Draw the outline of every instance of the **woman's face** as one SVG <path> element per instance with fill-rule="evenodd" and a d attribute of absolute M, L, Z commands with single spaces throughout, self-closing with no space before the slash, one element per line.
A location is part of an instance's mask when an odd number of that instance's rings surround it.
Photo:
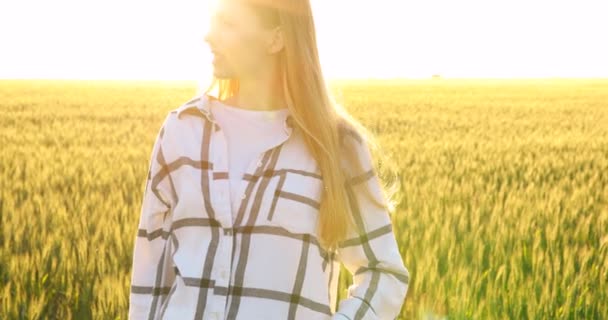
<path fill-rule="evenodd" d="M 271 45 L 273 34 L 273 29 L 264 28 L 254 9 L 242 1 L 236 0 L 217 0 L 216 8 L 211 18 L 210 27 L 205 39 L 208 43 L 213 54 L 213 65 L 215 78 L 242 78 L 255 77 L 258 70 L 269 67 L 275 46 Z"/>

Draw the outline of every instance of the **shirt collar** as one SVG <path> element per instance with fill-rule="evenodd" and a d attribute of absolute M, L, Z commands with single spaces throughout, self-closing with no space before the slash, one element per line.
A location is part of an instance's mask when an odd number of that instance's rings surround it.
<path fill-rule="evenodd" d="M 207 94 L 202 95 L 194 98 L 183 104 L 177 108 L 177 117 L 180 118 L 182 114 L 186 113 L 198 115 L 203 114 L 209 122 L 216 123 L 213 115 L 211 111 L 211 102 L 216 99 L 216 98 Z M 289 136 L 293 131 L 294 127 L 292 114 L 289 112 L 286 117 L 284 123 L 284 130 L 285 134 Z"/>

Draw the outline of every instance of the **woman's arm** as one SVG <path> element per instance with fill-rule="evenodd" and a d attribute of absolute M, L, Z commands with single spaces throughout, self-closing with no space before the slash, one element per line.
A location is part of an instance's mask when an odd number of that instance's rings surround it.
<path fill-rule="evenodd" d="M 137 233 L 134 244 L 130 290 L 129 319 L 146 319 L 155 318 L 175 279 L 175 273 L 171 263 L 169 232 L 172 201 L 168 196 L 169 192 L 167 178 L 164 169 L 164 157 L 162 153 L 162 141 L 165 123 L 163 123 L 154 143 L 148 166 L 148 175 L 144 191 Z"/>
<path fill-rule="evenodd" d="M 370 188 L 373 194 L 381 203 L 386 204 L 386 199 L 382 191 L 380 182 L 373 169 L 371 154 L 368 148 L 359 142 L 354 142 L 359 148 L 358 152 L 364 161 L 367 171 L 352 177 L 345 186 L 359 234 L 353 232 L 338 248 L 338 258 L 353 275 L 353 283 L 348 289 L 348 296 L 340 302 L 333 319 L 338 320 L 351 320 L 374 319 L 391 320 L 397 317 L 405 300 L 409 282 L 409 273 L 403 262 L 397 243 L 388 209 L 377 205 L 365 193 L 364 188 Z"/>

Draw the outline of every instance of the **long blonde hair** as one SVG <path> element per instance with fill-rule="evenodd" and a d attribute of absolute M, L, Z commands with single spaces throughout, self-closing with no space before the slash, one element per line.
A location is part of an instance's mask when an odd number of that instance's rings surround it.
<path fill-rule="evenodd" d="M 353 177 L 360 175 L 369 169 L 358 155 L 357 147 L 365 146 L 375 157 L 380 156 L 388 172 L 380 172 L 374 164 L 374 173 L 379 175 L 383 184 L 384 199 L 376 199 L 368 189 L 367 195 L 378 205 L 392 212 L 395 204 L 390 200 L 397 192 L 399 180 L 384 153 L 379 151 L 379 145 L 373 135 L 347 112 L 344 107 L 333 99 L 322 74 L 311 7 L 309 0 L 242 0 L 254 8 L 264 23 L 271 25 L 281 24 L 284 34 L 284 48 L 279 54 L 283 89 L 288 108 L 293 117 L 294 123 L 303 134 L 304 140 L 309 150 L 317 161 L 322 174 L 324 189 L 322 195 L 318 228 L 319 242 L 324 249 L 335 250 L 339 245 L 353 230 L 357 230 L 344 184 L 350 183 Z M 204 93 L 214 95 L 220 100 L 224 100 L 236 94 L 239 88 L 238 79 L 219 79 L 214 77 Z M 349 175 L 341 164 L 342 160 L 355 165 L 354 173 Z M 354 136 L 359 146 L 345 142 L 348 135 Z"/>

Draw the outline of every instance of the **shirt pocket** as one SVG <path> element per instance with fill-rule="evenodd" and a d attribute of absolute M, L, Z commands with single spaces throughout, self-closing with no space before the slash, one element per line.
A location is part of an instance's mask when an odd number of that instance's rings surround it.
<path fill-rule="evenodd" d="M 323 184 L 320 174 L 296 170 L 286 170 L 274 178 L 278 179 L 268 214 L 267 219 L 271 224 L 279 226 L 291 233 L 296 234 L 309 234 L 316 238 L 318 234 L 317 227 L 319 216 L 319 208 L 322 194 Z"/>

